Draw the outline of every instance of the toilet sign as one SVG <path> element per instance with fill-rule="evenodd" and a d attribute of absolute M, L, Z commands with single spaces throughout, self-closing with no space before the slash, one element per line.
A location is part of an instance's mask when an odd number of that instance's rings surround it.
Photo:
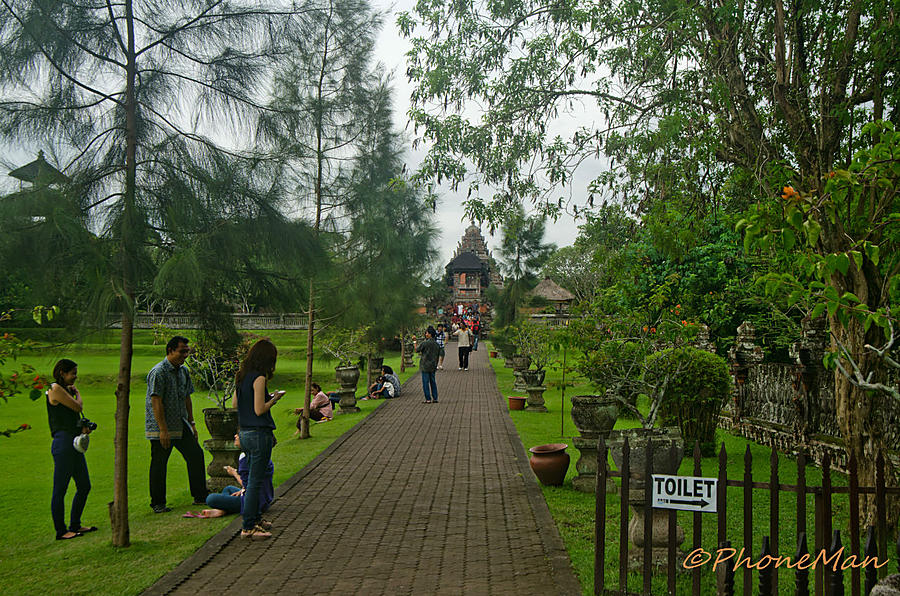
<path fill-rule="evenodd" d="M 708 478 L 688 476 L 656 475 L 652 476 L 652 507 L 690 511 L 715 513 L 717 509 L 717 478 Z"/>

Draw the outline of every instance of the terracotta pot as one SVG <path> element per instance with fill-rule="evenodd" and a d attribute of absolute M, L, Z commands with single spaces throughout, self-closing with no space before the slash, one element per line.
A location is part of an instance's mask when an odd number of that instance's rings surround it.
<path fill-rule="evenodd" d="M 508 398 L 509 410 L 524 410 L 526 398 L 521 396 L 509 396 Z"/>
<path fill-rule="evenodd" d="M 498 352 L 496 351 L 491 351 L 490 350 L 489 355 L 491 358 L 497 358 L 498 356 Z"/>
<path fill-rule="evenodd" d="M 570 458 L 566 450 L 567 444 L 547 444 L 533 447 L 528 450 L 532 453 L 530 460 L 530 466 L 541 483 L 550 486 L 559 486 L 563 484 L 568 469 Z"/>

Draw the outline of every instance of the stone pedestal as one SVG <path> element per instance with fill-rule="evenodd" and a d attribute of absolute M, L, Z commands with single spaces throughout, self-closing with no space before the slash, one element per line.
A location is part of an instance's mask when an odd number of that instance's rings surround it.
<path fill-rule="evenodd" d="M 644 557 L 644 525 L 645 519 L 644 490 L 632 492 L 640 498 L 630 498 L 629 502 L 634 514 L 629 522 L 628 534 L 630 545 L 628 553 L 628 565 L 630 570 L 635 571 L 642 569 Z M 651 530 L 651 559 L 653 567 L 661 567 L 666 565 L 668 561 L 668 509 L 652 509 Z M 678 547 L 684 542 L 684 531 L 681 526 L 675 525 L 675 546 L 676 568 L 681 568 L 685 555 Z"/>
<path fill-rule="evenodd" d="M 542 394 L 546 390 L 546 386 L 532 386 L 524 388 L 528 395 L 526 402 L 527 404 L 525 411 L 548 412 L 548 409 L 546 408 L 544 399 Z"/>
<path fill-rule="evenodd" d="M 341 396 L 339 401 L 340 409 L 335 414 L 342 414 L 359 412 L 361 411 L 357 404 L 356 396 L 357 385 L 360 374 L 358 367 L 354 366 L 336 367 L 336 377 L 342 388 L 337 392 Z"/>
<path fill-rule="evenodd" d="M 352 389 L 342 389 L 338 391 L 340 398 L 339 404 L 340 408 L 335 414 L 343 414 L 360 412 L 361 410 L 357 405 L 357 401 L 355 395 L 356 391 L 355 387 Z"/>
<path fill-rule="evenodd" d="M 229 440 L 210 439 L 203 441 L 204 448 L 209 451 L 212 457 L 207 467 L 207 472 L 209 476 L 207 480 L 207 489 L 211 492 L 221 492 L 227 485 L 237 485 L 236 480 L 224 470 L 225 465 L 237 468 L 240 449 L 235 447 L 233 438 Z"/>
<path fill-rule="evenodd" d="M 653 451 L 650 466 L 650 474 L 675 474 L 683 457 L 684 449 L 680 429 L 676 428 L 650 429 L 638 428 L 611 432 L 609 442 L 611 454 L 616 465 L 622 472 L 624 443 L 627 438 L 629 446 L 629 501 L 633 514 L 629 522 L 628 531 L 630 545 L 628 559 L 631 570 L 640 569 L 643 564 L 645 505 L 645 487 L 649 488 L 646 483 L 645 472 L 647 468 L 648 442 L 652 441 Z M 653 566 L 665 566 L 668 560 L 668 509 L 652 509 L 651 514 L 651 556 Z M 676 525 L 676 547 L 684 540 L 684 529 Z M 676 548 L 676 565 L 680 564 L 684 555 Z"/>
<path fill-rule="evenodd" d="M 577 476 L 572 479 L 573 488 L 582 492 L 594 493 L 596 488 L 598 465 L 598 453 L 597 449 L 598 439 L 579 437 L 574 437 L 574 446 L 579 450 L 580 456 L 576 463 Z M 613 478 L 607 477 L 606 490 L 607 494 L 615 494 L 619 490 Z M 608 471 L 610 466 L 604 462 Z"/>

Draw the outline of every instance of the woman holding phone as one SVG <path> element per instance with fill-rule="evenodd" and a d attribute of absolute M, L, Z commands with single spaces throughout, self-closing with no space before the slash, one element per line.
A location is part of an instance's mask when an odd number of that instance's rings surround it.
<path fill-rule="evenodd" d="M 274 344 L 266 339 L 261 339 L 252 346 L 246 355 L 237 374 L 234 404 L 238 411 L 240 429 L 239 434 L 240 441 L 248 460 L 248 479 L 245 486 L 241 538 L 264 539 L 271 537 L 268 527 L 272 525 L 262 520 L 259 508 L 259 496 L 274 443 L 275 424 L 270 410 L 284 395 L 285 391 L 268 392 L 267 381 L 272 378 L 277 360 L 277 350 Z"/>

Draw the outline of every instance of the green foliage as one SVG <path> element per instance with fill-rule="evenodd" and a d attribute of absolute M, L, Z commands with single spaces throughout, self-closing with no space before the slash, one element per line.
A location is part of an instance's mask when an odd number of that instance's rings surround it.
<path fill-rule="evenodd" d="M 518 354 L 529 357 L 532 367 L 537 370 L 543 370 L 555 360 L 556 352 L 556 339 L 554 331 L 548 327 L 526 319 L 519 325 L 514 334 L 514 341 Z"/>
<path fill-rule="evenodd" d="M 714 456 L 716 432 L 720 411 L 731 391 L 731 379 L 727 363 L 724 359 L 714 354 L 687 346 L 655 352 L 647 358 L 647 373 L 651 384 L 658 384 L 672 370 L 679 370 L 678 374 L 669 378 L 665 385 L 659 416 L 663 426 L 679 426 L 687 446 L 698 440 L 703 456 Z"/>
<path fill-rule="evenodd" d="M 35 367 L 27 363 L 20 363 L 18 370 L 0 372 L 0 398 L 5 404 L 11 396 L 27 391 L 31 402 L 39 399 L 43 390 L 50 385 L 51 381 L 46 377 L 36 373 Z M 0 337 L 0 367 L 4 366 L 10 360 L 14 361 L 35 347 L 35 342 L 25 339 L 21 339 L 14 334 L 6 332 Z M 32 309 L 31 314 L 35 323 L 40 324 L 45 320 L 51 320 L 59 311 L 58 307 L 49 307 L 37 306 Z M 10 320 L 12 315 L 10 311 L 0 312 L 0 323 L 4 323 Z M 28 425 L 22 425 L 16 430 L 8 430 L 1 434 L 8 437 L 11 433 L 26 430 Z"/>

